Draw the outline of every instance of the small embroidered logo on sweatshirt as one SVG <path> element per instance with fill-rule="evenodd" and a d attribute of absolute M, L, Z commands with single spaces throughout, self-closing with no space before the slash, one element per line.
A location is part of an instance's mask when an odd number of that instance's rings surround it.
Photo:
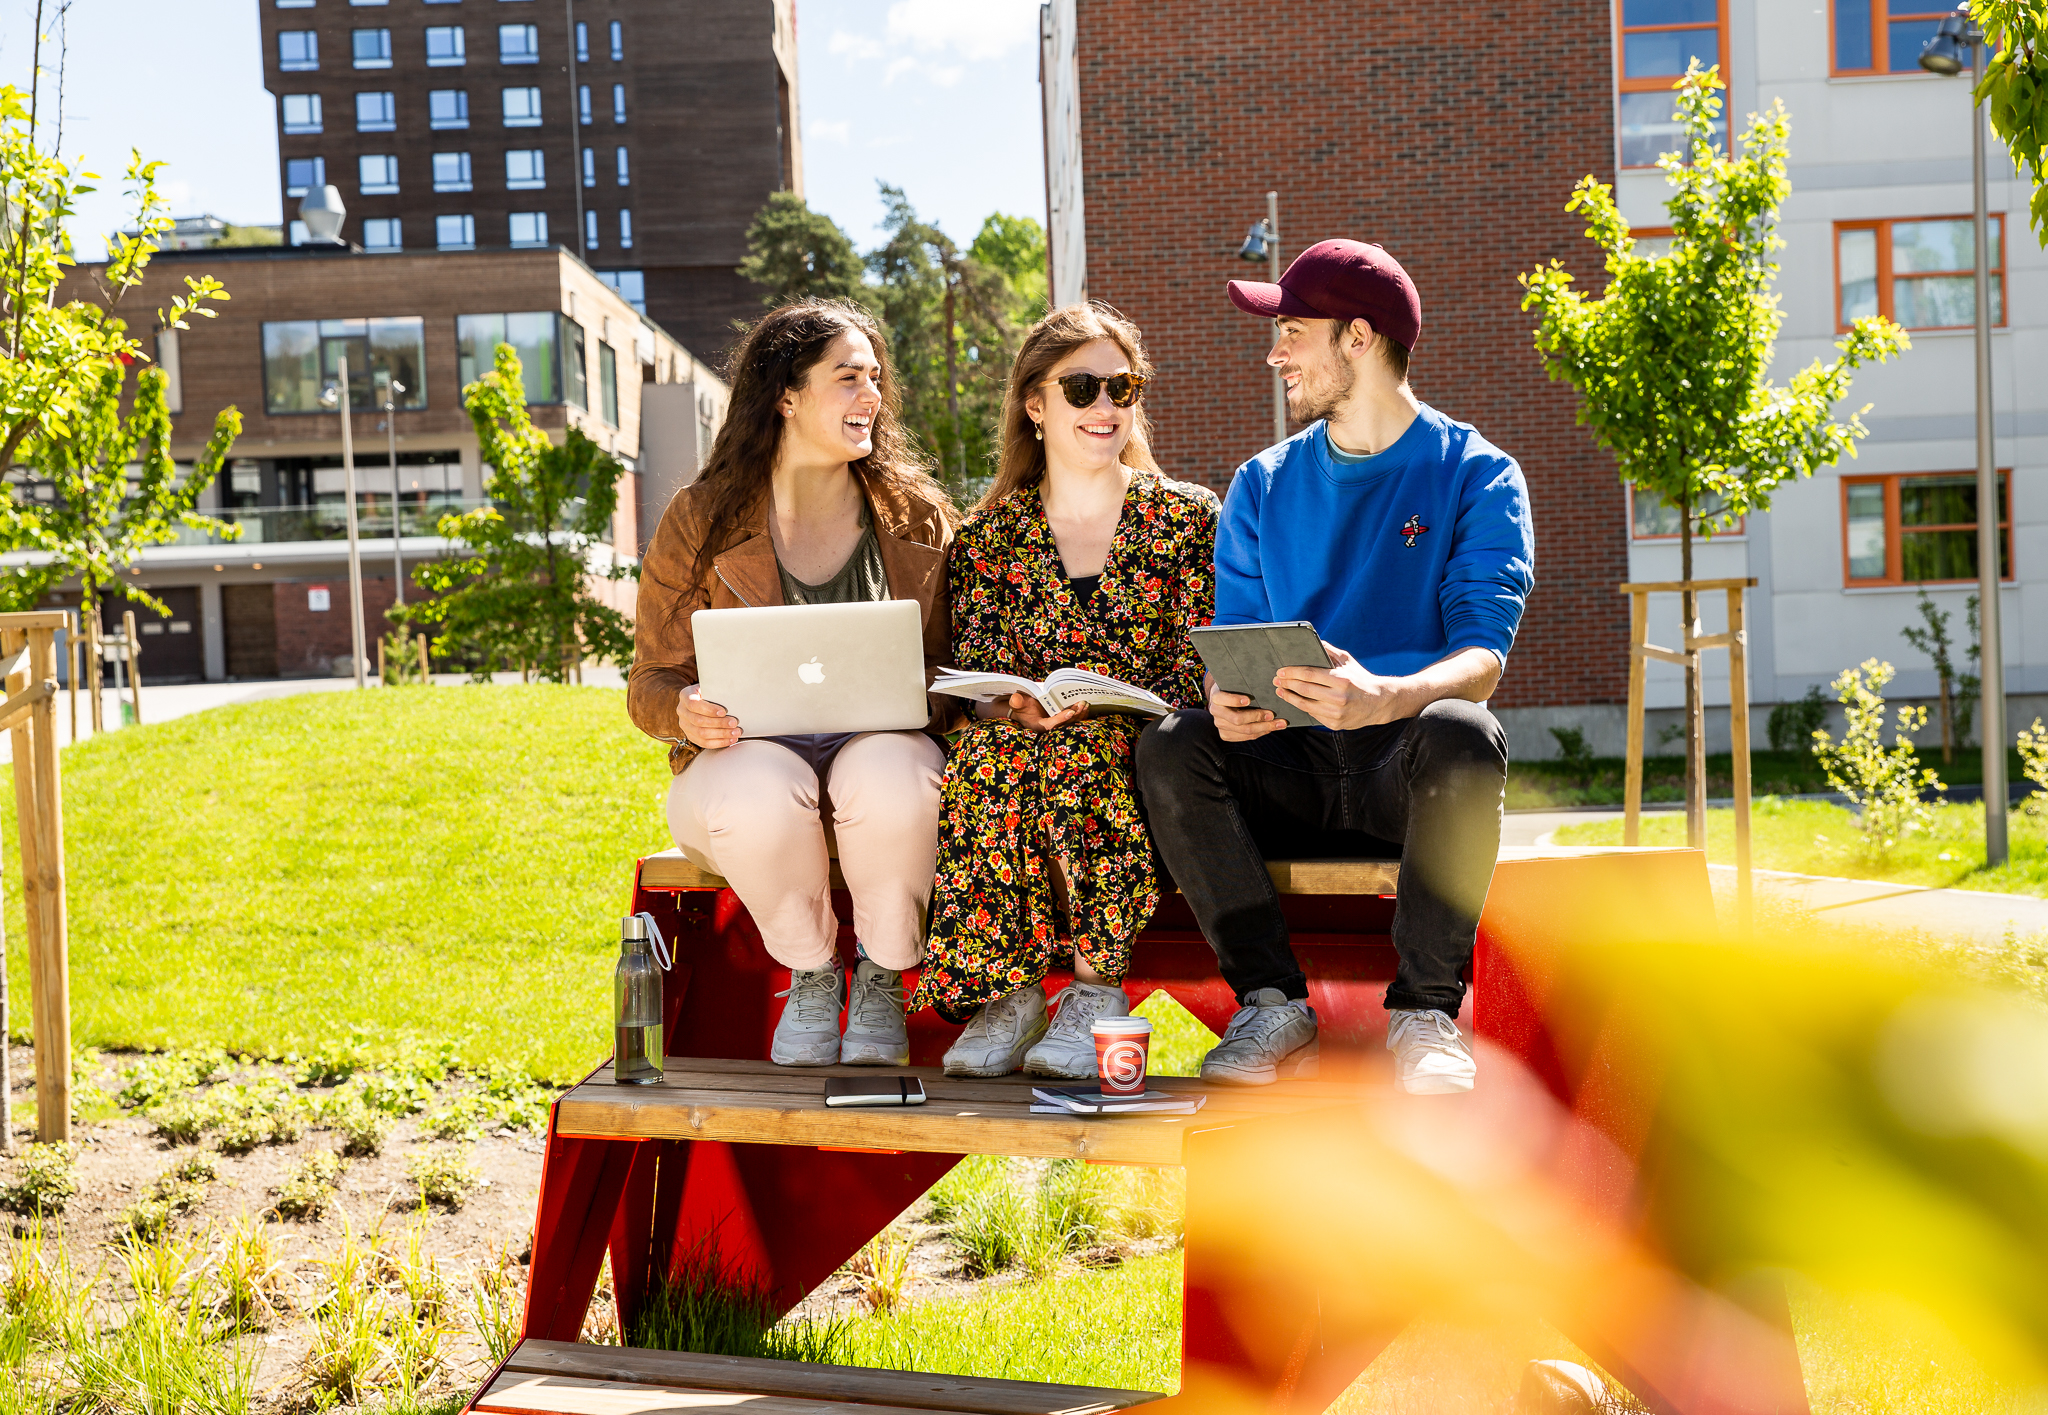
<path fill-rule="evenodd" d="M 1418 515 L 1411 515 L 1403 526 L 1398 529 L 1396 533 L 1405 537 L 1404 544 L 1409 547 L 1415 547 L 1417 536 L 1428 531 L 1428 527 L 1422 524 Z"/>

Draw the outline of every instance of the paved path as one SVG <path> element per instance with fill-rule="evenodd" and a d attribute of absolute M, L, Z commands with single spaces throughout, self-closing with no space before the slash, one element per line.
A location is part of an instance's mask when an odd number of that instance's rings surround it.
<path fill-rule="evenodd" d="M 2009 932 L 2027 936 L 2048 931 L 2048 900 L 2026 895 L 1918 886 L 1759 869 L 1752 872 L 1758 895 L 1834 920 L 1894 929 L 1909 928 L 1946 936 L 1966 936 L 1985 943 L 2000 943 Z M 1621 810 L 1513 812 L 1503 817 L 1503 845 L 1550 845 L 1555 832 L 1567 825 L 1622 819 Z M 1717 894 L 1732 896 L 1736 871 L 1732 865 L 1709 865 Z"/>

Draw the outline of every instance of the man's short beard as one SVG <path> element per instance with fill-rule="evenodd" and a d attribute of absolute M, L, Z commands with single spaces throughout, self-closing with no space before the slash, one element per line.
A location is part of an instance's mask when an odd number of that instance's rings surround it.
<path fill-rule="evenodd" d="M 1319 391 L 1311 391 L 1308 371 L 1304 369 L 1295 390 L 1301 406 L 1297 413 L 1291 398 L 1289 412 L 1299 422 L 1305 424 L 1334 417 L 1352 391 L 1356 378 L 1356 371 L 1348 359 L 1341 360 L 1330 376 L 1330 385 Z"/>

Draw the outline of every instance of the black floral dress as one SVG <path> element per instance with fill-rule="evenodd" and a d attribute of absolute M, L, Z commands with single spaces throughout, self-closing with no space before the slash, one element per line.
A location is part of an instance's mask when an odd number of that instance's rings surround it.
<path fill-rule="evenodd" d="M 932 1006 L 949 1021 L 964 1022 L 988 999 L 1030 984 L 1077 953 L 1105 978 L 1120 979 L 1128 969 L 1132 939 L 1151 916 L 1160 896 L 1151 843 L 1134 794 L 1132 766 L 1136 740 L 1149 718 L 1106 714 L 1040 734 L 1002 720 L 973 719 L 952 747 L 942 787 L 940 843 L 926 956 L 911 1007 Z M 1067 579 L 1037 488 L 1027 488 L 968 518 L 949 552 L 955 664 L 964 669 L 1013 673 L 1036 679 L 1064 666 L 1093 670 L 1142 686 L 1181 707 L 1201 704 L 1202 666 L 1186 632 L 1214 617 L 1213 550 L 1220 503 L 1208 489 L 1140 472 L 1133 477 L 1096 592 L 1086 606 Z M 1066 918 L 1056 912 L 1051 873 L 1062 861 L 1068 881 Z"/>

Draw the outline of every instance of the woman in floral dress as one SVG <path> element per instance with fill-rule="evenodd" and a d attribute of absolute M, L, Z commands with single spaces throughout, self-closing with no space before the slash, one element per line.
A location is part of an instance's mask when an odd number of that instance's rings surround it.
<path fill-rule="evenodd" d="M 1186 631 L 1211 619 L 1217 499 L 1208 489 L 1165 479 L 1149 451 L 1141 395 L 1151 370 L 1135 326 L 1102 305 L 1073 305 L 1054 312 L 1028 332 L 1016 360 L 1003 411 L 1003 452 L 996 481 L 957 536 L 948 558 L 955 664 L 1040 679 L 1063 666 L 1096 671 L 1148 689 L 1178 707 L 1202 702 L 1202 666 Z M 925 962 L 914 1001 L 967 1026 L 944 1060 L 949 1075 L 1094 1076 L 1093 1020 L 1130 1012 L 1122 986 L 1133 940 L 1155 909 L 1160 890 L 1150 838 L 1133 788 L 1132 753 L 1146 718 L 1073 708 L 1048 718 L 1034 698 L 1022 693 L 980 709 L 951 752 L 942 785 L 940 847 Z M 1048 1003 L 1041 979 L 1071 959 L 1076 981 Z"/>

